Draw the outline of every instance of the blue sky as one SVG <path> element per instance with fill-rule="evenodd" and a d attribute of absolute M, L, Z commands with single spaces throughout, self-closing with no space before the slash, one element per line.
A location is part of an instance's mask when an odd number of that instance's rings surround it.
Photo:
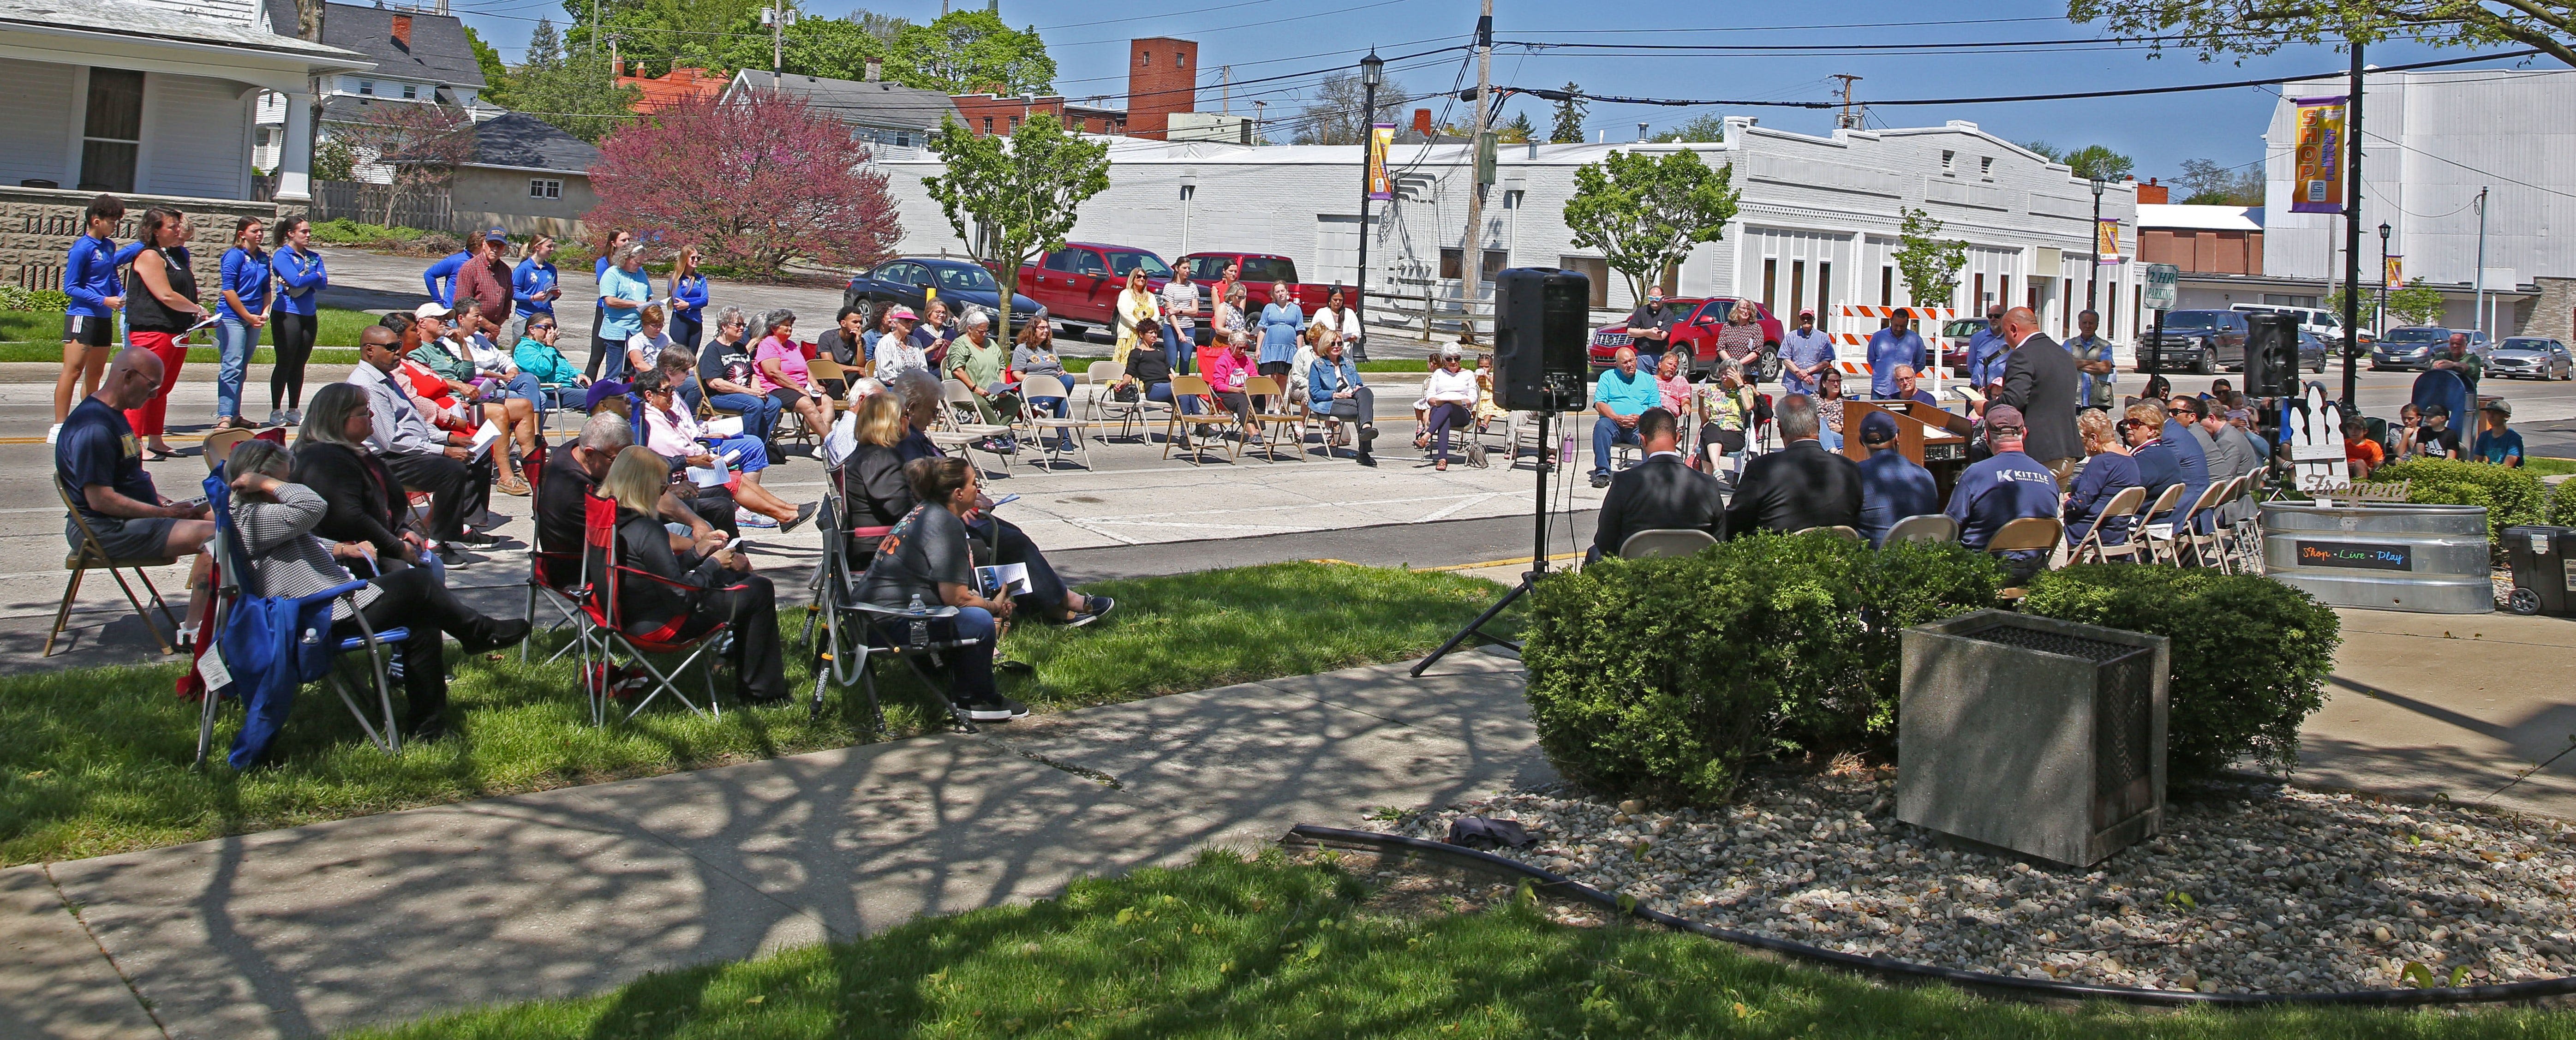
<path fill-rule="evenodd" d="M 1497 47 L 1492 68 L 1496 84 L 1553 88 L 1575 80 L 1594 93 L 1649 97 L 1821 100 L 1833 97 L 1835 73 L 1859 74 L 1858 98 L 1931 98 L 2065 92 L 2296 76 L 2345 68 L 2347 59 L 2330 47 L 2291 47 L 2261 58 L 2202 62 L 2186 51 L 2157 56 L 2136 45 L 1914 53 L 1833 52 L 1862 44 L 2049 40 L 2099 37 L 2099 27 L 2067 22 L 2064 5 L 2043 0 L 1857 0 L 1831 4 L 1711 5 L 1633 0 L 1496 0 L 1496 39 L 1555 42 L 1754 45 L 1778 49 L 1724 54 L 1606 54 Z M 1349 65 L 1372 45 L 1389 57 L 1466 41 L 1479 10 L 1475 0 L 1132 0 L 1118 5 L 1003 1 L 1002 13 L 1013 25 L 1038 25 L 1059 65 L 1058 90 L 1072 97 L 1124 92 L 1127 39 L 1163 34 L 1201 42 L 1202 110 L 1218 109 L 1217 70 L 1229 64 L 1238 83 Z M 2137 159 L 2137 175 L 2171 177 L 2183 159 L 2199 157 L 2230 165 L 2257 161 L 2274 94 L 2241 89 L 2116 99 L 1875 109 L 1871 126 L 1913 126 L 1964 118 L 2015 141 L 2039 139 L 2070 147 L 2102 142 Z M 1831 130 L 1832 113 L 1800 109 L 1717 107 L 1686 109 L 1595 103 L 1586 124 L 1614 141 L 1634 139 L 1640 120 L 1657 130 L 1706 113 L 1755 115 L 1766 125 L 1817 134 Z M 456 0 L 453 10 L 515 60 L 537 15 L 564 16 L 556 0 Z M 1313 74 L 1235 87 L 1232 110 L 1246 114 L 1257 96 L 1272 119 L 1294 112 L 1312 95 Z M 1473 68 L 1460 52 L 1390 67 L 1390 78 L 1415 91 L 1447 90 L 1461 76 L 1472 85 Z M 809 0 L 813 12 L 837 16 L 858 7 L 921 20 L 938 16 L 938 0 Z M 2468 51 L 2389 42 L 2368 51 L 2375 66 L 2463 55 Z M 1544 129 L 1549 115 L 1544 102 L 1516 99 L 1507 111 L 1525 110 Z"/>

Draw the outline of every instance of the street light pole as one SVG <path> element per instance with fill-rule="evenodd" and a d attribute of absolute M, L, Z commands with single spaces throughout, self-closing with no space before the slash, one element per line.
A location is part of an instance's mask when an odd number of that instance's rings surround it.
<path fill-rule="evenodd" d="M 2107 185 L 2103 178 L 2095 176 L 2090 179 L 2090 186 L 2093 197 L 2092 250 L 2092 267 L 2088 277 L 2086 310 L 2098 310 L 2098 282 L 2102 256 L 2100 226 L 2102 198 Z"/>
<path fill-rule="evenodd" d="M 2345 266 L 2345 286 L 2342 314 L 2345 329 L 2342 401 L 2347 414 L 2357 414 L 2357 368 L 2359 303 L 2357 289 L 2361 226 L 2362 158 L 2362 122 L 2365 80 L 2362 41 L 2353 38 L 2350 42 L 2349 94 L 2346 132 L 2347 164 Z"/>
<path fill-rule="evenodd" d="M 2384 330 L 2386 323 L 2385 311 L 2388 295 L 2387 277 L 2390 239 L 2392 229 L 2390 224 L 2383 222 L 2377 229 L 2382 244 L 2381 253 L 2382 264 L 2380 269 L 2379 286 L 2373 324 Z"/>
<path fill-rule="evenodd" d="M 1490 90 L 1490 64 L 1492 48 L 1493 0 L 1484 0 L 1476 31 L 1477 81 L 1475 96 L 1476 108 L 1468 144 L 1470 192 L 1467 197 L 1467 228 L 1462 246 L 1459 296 L 1461 323 L 1469 342 L 1473 342 L 1475 325 L 1468 308 L 1482 280 L 1482 232 L 1485 185 L 1477 183 L 1478 157 L 1489 129 L 1492 109 Z M 1430 323 L 1426 312 L 1426 331 Z M 1431 143 L 1425 141 L 1426 152 Z"/>
<path fill-rule="evenodd" d="M 1372 50 L 1360 62 L 1360 72 L 1364 93 L 1364 110 L 1362 124 L 1362 189 L 1360 200 L 1359 239 L 1355 298 L 1350 302 L 1364 330 L 1366 321 L 1366 287 L 1368 279 L 1368 250 L 1371 236 L 1370 217 L 1371 202 L 1370 159 L 1374 146 L 1375 96 L 1382 82 L 1384 61 Z"/>

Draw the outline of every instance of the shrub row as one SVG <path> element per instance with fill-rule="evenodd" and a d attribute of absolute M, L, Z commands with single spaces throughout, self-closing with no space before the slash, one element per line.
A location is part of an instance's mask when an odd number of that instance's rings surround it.
<path fill-rule="evenodd" d="M 0 311 L 59 312 L 65 309 L 70 302 L 68 296 L 58 289 L 30 289 L 12 284 L 0 284 Z"/>
<path fill-rule="evenodd" d="M 1549 579 L 1534 590 L 1525 651 L 1531 712 L 1543 747 L 1562 774 L 1596 788 L 1663 801 L 1704 804 L 1726 800 L 1753 767 L 1783 756 L 1893 747 L 1903 628 L 1990 606 L 2003 574 L 1988 557 L 1953 546 L 1899 545 L 1877 551 L 1824 535 L 1735 539 L 1681 560 L 1607 561 Z M 2024 608 L 2036 614 L 2171 637 L 2169 776 L 2187 782 L 2249 756 L 2273 768 L 2294 764 L 2299 723 L 2318 707 L 2339 637 L 2337 616 L 2296 590 L 2264 578 L 2115 563 L 2051 571 L 2034 583 Z"/>
<path fill-rule="evenodd" d="M 2420 458 L 2393 463 L 2372 472 L 2372 482 L 2410 481 L 2409 498 L 2410 503 L 2484 506 L 2488 509 L 2491 538 L 2506 527 L 2542 523 L 2548 490 L 2541 478 L 2527 470 L 2466 461 Z"/>
<path fill-rule="evenodd" d="M 2561 526 L 2576 526 L 2576 477 L 2560 482 L 2551 493 L 2545 513 L 2544 523 Z"/>

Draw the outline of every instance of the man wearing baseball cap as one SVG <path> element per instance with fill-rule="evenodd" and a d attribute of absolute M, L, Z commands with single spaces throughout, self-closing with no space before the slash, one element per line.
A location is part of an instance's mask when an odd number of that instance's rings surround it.
<path fill-rule="evenodd" d="M 508 236 L 506 230 L 497 227 L 488 230 L 480 241 L 469 247 L 469 259 L 458 269 L 453 294 L 446 302 L 470 298 L 476 301 L 483 320 L 492 327 L 499 328 L 507 324 L 513 312 L 513 270 L 504 258 L 508 250 Z"/>
<path fill-rule="evenodd" d="M 1815 328 L 1815 312 L 1807 308 L 1797 314 L 1795 328 L 1785 335 L 1779 349 L 1781 362 L 1780 377 L 1785 393 L 1815 394 L 1817 375 L 1833 362 L 1834 354 L 1829 337 Z"/>
<path fill-rule="evenodd" d="M 2507 427 L 2513 409 L 2508 401 L 2498 398 L 2484 403 L 2482 411 L 2484 425 L 2474 441 L 2472 457 L 2479 461 L 2511 468 L 2523 466 L 2524 460 L 2524 446 L 2522 434 Z"/>
<path fill-rule="evenodd" d="M 2057 517 L 2061 497 L 2053 470 L 2024 453 L 2025 418 L 2016 406 L 2000 404 L 1985 409 L 1985 424 L 1992 455 L 1967 467 L 1958 479 L 1946 513 L 1960 525 L 1959 543 L 1972 549 L 1983 550 L 1999 530 L 2013 520 L 2029 517 Z M 2047 565 L 2050 550 L 2008 552 L 2004 558 L 2014 584 L 2024 582 Z"/>
<path fill-rule="evenodd" d="M 1891 526 L 1904 518 L 1937 512 L 1940 507 L 1936 482 L 1929 470 L 1907 458 L 1898 448 L 1899 422 L 1886 412 L 1873 410 L 1861 422 L 1857 436 L 1870 455 L 1859 463 L 1863 502 L 1858 529 L 1873 547 L 1882 545 Z"/>

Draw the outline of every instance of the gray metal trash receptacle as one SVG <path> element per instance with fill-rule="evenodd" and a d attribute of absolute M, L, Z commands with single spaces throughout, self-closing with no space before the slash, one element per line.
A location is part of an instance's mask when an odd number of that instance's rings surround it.
<path fill-rule="evenodd" d="M 2329 606 L 2452 614 L 2490 613 L 2494 608 L 2487 509 L 2477 506 L 2394 503 L 2367 503 L 2321 506 L 2312 503 L 2280 501 L 2260 505 L 2266 575 L 2303 591 Z"/>
<path fill-rule="evenodd" d="M 2165 797 L 2169 651 L 2164 637 L 1997 611 L 1981 611 L 1903 630 L 1897 816 L 1903 822 L 2061 864 L 2088 866 L 2159 830 Z"/>

